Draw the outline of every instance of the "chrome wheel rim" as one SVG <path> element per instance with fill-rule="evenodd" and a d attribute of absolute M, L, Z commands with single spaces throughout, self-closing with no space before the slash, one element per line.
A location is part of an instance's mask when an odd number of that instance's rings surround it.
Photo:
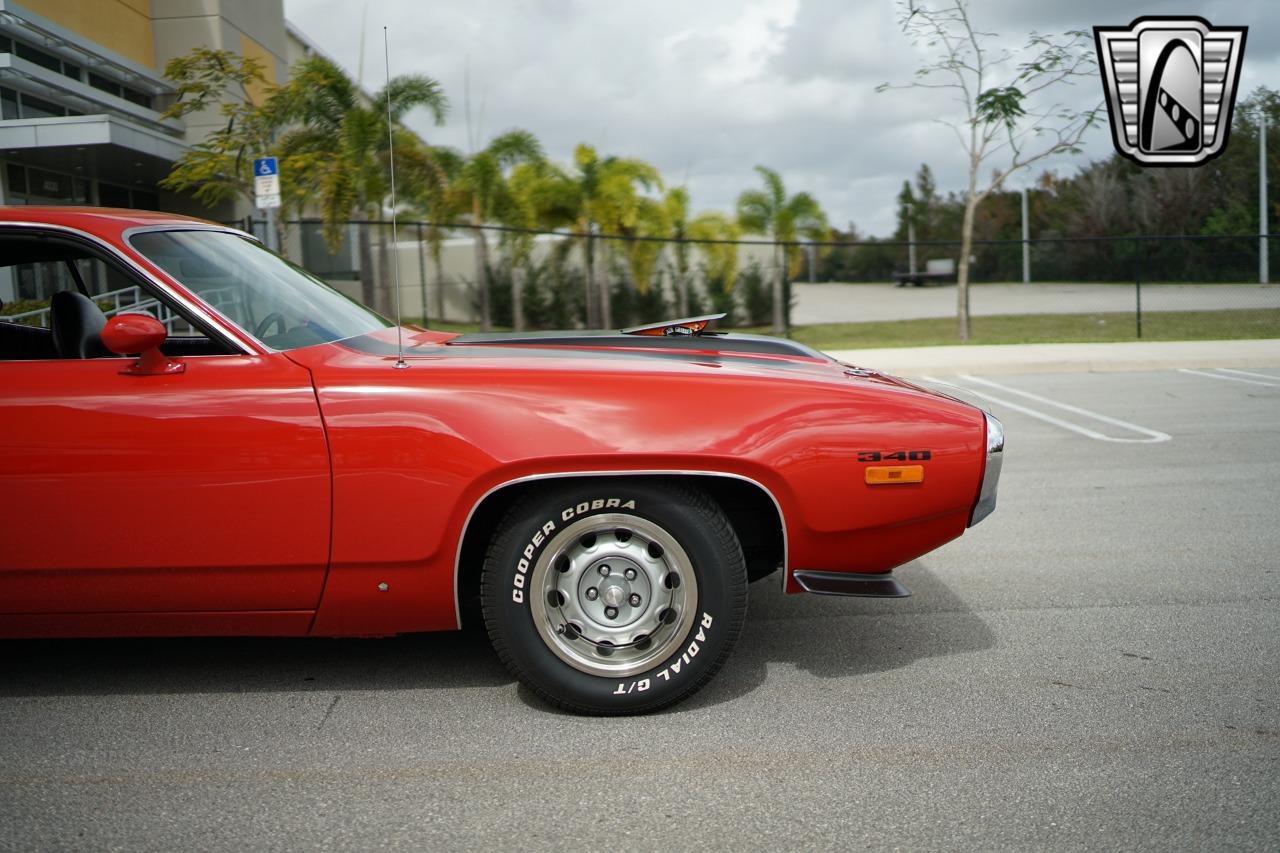
<path fill-rule="evenodd" d="M 531 613 L 540 637 L 556 656 L 579 671 L 603 677 L 621 677 L 648 670 L 675 652 L 695 620 L 698 597 L 697 581 L 685 550 L 663 528 L 647 519 L 624 513 L 594 515 L 572 523 L 551 538 L 530 573 Z"/>

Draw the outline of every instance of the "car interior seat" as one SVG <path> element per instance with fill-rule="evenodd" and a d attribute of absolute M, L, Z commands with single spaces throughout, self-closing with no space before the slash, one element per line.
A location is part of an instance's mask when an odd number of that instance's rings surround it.
<path fill-rule="evenodd" d="M 100 334 L 106 322 L 106 316 L 93 300 L 76 291 L 59 291 L 51 298 L 50 323 L 54 346 L 60 358 L 93 358 L 111 355 L 101 341 Z"/>

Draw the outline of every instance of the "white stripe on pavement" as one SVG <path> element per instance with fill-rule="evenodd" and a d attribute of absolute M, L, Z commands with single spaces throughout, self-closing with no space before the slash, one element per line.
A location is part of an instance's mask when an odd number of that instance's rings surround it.
<path fill-rule="evenodd" d="M 1184 368 L 1177 368 L 1178 372 L 1186 374 L 1191 374 L 1224 381 L 1229 381 L 1267 387 L 1275 387 L 1280 388 L 1280 382 L 1263 382 L 1252 379 L 1247 379 L 1233 376 L 1229 376 L 1203 371 Z"/>
<path fill-rule="evenodd" d="M 1066 430 L 1098 441 L 1118 443 L 1156 443 L 1170 440 L 1170 435 L 1141 427 L 1044 398 L 974 377 L 962 373 L 963 378 L 1038 399 L 1049 404 L 1070 410 L 1107 422 L 1117 424 L 1151 436 L 1146 438 L 1127 438 L 1110 436 L 1092 429 L 1061 419 L 1047 413 L 965 386 L 948 383 L 931 376 L 923 376 L 924 380 L 956 388 L 988 401 L 1022 413 Z"/>
<path fill-rule="evenodd" d="M 1270 380 L 1276 382 L 1280 382 L 1280 377 L 1271 375 L 1250 372 L 1236 369 L 1222 368 L 1216 368 L 1217 371 L 1230 373 Z"/>
<path fill-rule="evenodd" d="M 961 373 L 961 378 L 1023 397 L 1076 414 L 1148 436 L 1146 439 L 1131 439 L 1108 437 L 1103 440 L 1133 443 L 1155 443 L 1171 440 L 1171 435 L 1079 407 L 988 380 Z"/>

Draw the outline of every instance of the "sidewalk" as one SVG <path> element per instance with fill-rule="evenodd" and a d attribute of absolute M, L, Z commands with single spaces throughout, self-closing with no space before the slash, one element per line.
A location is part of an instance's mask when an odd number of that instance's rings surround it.
<path fill-rule="evenodd" d="M 954 286 L 896 288 L 889 284 L 798 284 L 793 285 L 796 302 L 790 318 L 794 325 L 956 317 L 956 291 Z M 1098 284 L 1047 282 L 1031 284 L 973 284 L 970 290 L 971 316 L 1042 314 L 1109 313 L 1134 315 L 1136 295 L 1134 284 Z M 1280 309 L 1280 284 L 1147 284 L 1142 287 L 1142 306 L 1145 313 L 1257 308 Z"/>
<path fill-rule="evenodd" d="M 886 373 L 906 375 L 975 373 L 986 374 L 1141 371 L 1212 367 L 1243 368 L 1280 368 L 1280 339 L 1216 341 L 1092 343 L 949 346 L 828 351 L 829 355 L 843 362 L 873 368 Z"/>

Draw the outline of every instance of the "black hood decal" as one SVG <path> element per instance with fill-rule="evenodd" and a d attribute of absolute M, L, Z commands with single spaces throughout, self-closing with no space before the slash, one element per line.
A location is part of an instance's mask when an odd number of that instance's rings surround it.
<path fill-rule="evenodd" d="M 765 336 L 730 334 L 659 336 L 641 336 L 609 331 L 550 331 L 545 332 L 493 333 L 474 333 L 461 335 L 447 342 L 450 347 L 482 346 L 579 347 L 596 347 L 616 349 L 672 349 L 694 354 L 712 353 L 717 354 L 739 353 L 806 357 L 827 361 L 828 357 L 800 343 L 784 339 Z"/>

